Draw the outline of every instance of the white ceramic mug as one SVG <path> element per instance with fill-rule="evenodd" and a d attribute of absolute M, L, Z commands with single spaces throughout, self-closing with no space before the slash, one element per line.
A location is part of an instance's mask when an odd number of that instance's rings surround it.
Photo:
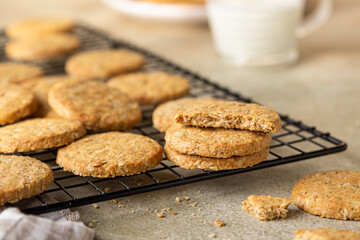
<path fill-rule="evenodd" d="M 248 65 L 252 66 L 271 65 L 293 62 L 298 58 L 297 42 L 297 38 L 306 36 L 316 30 L 329 18 L 332 8 L 332 0 L 320 0 L 317 10 L 302 22 L 305 0 L 207 0 L 207 10 L 208 18 L 217 51 L 226 63 L 238 65 Z"/>

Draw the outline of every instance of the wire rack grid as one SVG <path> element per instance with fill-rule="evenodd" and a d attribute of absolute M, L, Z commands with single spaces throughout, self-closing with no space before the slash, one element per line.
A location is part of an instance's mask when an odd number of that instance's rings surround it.
<path fill-rule="evenodd" d="M 57 149 L 49 149 L 26 153 L 16 153 L 20 155 L 34 157 L 48 164 L 52 169 L 54 176 L 54 182 L 44 193 L 57 201 L 49 201 L 41 195 L 33 197 L 31 206 L 22 203 L 12 204 L 19 207 L 23 212 L 35 214 L 39 214 L 98 202 L 157 190 L 204 180 L 211 179 L 298 161 L 343 151 L 347 148 L 346 143 L 318 130 L 314 127 L 307 126 L 300 121 L 296 121 L 285 115 L 280 115 L 282 120 L 282 130 L 278 133 L 274 134 L 271 142 L 269 155 L 266 161 L 249 168 L 224 171 L 189 170 L 180 168 L 164 158 L 160 165 L 142 174 L 125 177 L 105 178 L 81 177 L 62 170 L 56 163 Z M 83 45 L 81 51 L 94 49 L 115 48 L 126 48 L 143 54 L 146 58 L 145 71 L 162 71 L 183 76 L 189 80 L 191 87 L 190 97 L 212 97 L 230 100 L 241 101 L 249 103 L 253 101 L 218 85 L 202 77 L 147 51 L 125 42 L 115 41 L 98 31 L 84 26 L 77 26 L 74 32 L 80 39 Z M 164 143 L 164 134 L 153 128 L 152 119 L 153 107 L 143 107 L 143 121 L 130 131 L 156 139 L 163 147 Z M 34 62 L 45 70 L 45 74 L 64 74 L 65 57 L 55 60 Z M 0 36 L 0 55 L 1 61 L 8 61 L 4 53 L 4 47 L 8 40 L 2 30 Z"/>

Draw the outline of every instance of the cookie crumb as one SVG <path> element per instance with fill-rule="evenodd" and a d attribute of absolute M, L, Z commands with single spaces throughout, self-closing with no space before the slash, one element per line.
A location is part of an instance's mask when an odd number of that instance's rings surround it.
<path fill-rule="evenodd" d="M 96 204 L 92 204 L 95 209 L 99 209 L 99 206 Z"/>
<path fill-rule="evenodd" d="M 214 223 L 216 226 L 221 227 L 225 225 L 225 223 L 224 222 L 219 220 L 215 220 Z"/>
<path fill-rule="evenodd" d="M 166 236 L 160 236 L 161 239 L 166 239 L 168 237 Z"/>
<path fill-rule="evenodd" d="M 184 196 L 183 199 L 185 201 L 189 201 L 190 199 L 190 197 L 186 196 Z"/>
<path fill-rule="evenodd" d="M 176 197 L 175 200 L 177 202 L 181 202 L 181 201 L 180 197 Z"/>
<path fill-rule="evenodd" d="M 94 224 L 90 222 L 89 224 L 88 222 L 88 227 L 93 228 L 96 226 Z"/>
<path fill-rule="evenodd" d="M 199 204 L 196 202 L 189 204 L 190 207 L 195 207 Z"/>
<path fill-rule="evenodd" d="M 98 220 L 92 220 L 92 223 L 98 223 Z"/>
<path fill-rule="evenodd" d="M 132 210 L 133 215 L 135 212 L 135 210 Z"/>
<path fill-rule="evenodd" d="M 108 201 L 112 202 L 115 203 L 115 204 L 119 202 L 118 201 L 114 199 Z"/>
<path fill-rule="evenodd" d="M 216 236 L 213 232 L 211 235 L 210 233 L 208 237 L 211 238 L 216 238 Z"/>
<path fill-rule="evenodd" d="M 102 190 L 106 193 L 107 193 L 111 191 L 112 190 L 108 187 L 106 187 Z"/>
<path fill-rule="evenodd" d="M 158 216 L 156 217 L 160 218 L 164 218 L 166 216 L 164 214 L 160 213 L 156 215 Z"/>
<path fill-rule="evenodd" d="M 200 209 L 199 207 L 198 211 L 202 211 L 201 207 Z"/>
<path fill-rule="evenodd" d="M 175 211 L 171 213 L 173 214 L 171 215 L 177 215 L 177 212 Z"/>
<path fill-rule="evenodd" d="M 125 205 L 120 204 L 119 203 L 118 208 L 125 208 Z"/>
<path fill-rule="evenodd" d="M 195 216 L 195 213 L 190 214 L 193 216 Z"/>

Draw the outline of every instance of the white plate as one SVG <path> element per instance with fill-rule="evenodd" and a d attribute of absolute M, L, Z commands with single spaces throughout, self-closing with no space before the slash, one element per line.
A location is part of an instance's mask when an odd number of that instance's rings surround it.
<path fill-rule="evenodd" d="M 141 18 L 160 20 L 184 21 L 189 22 L 201 22 L 206 21 L 206 13 L 204 5 L 184 5 L 168 4 L 164 4 L 148 2 L 144 2 L 132 0 L 100 0 L 105 4 L 114 9 L 122 13 Z"/>

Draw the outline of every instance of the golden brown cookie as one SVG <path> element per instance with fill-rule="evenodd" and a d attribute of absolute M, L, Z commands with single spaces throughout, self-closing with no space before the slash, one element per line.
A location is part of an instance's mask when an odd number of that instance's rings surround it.
<path fill-rule="evenodd" d="M 293 240 L 359 240 L 360 238 L 360 233 L 353 232 L 344 230 L 333 229 L 327 228 L 321 228 L 319 229 L 305 229 L 297 230 L 295 234 L 295 236 Z"/>
<path fill-rule="evenodd" d="M 80 122 L 63 119 L 32 119 L 9 125 L 0 128 L 0 152 L 4 153 L 25 152 L 50 148 L 66 145 L 85 135 L 86 131 Z"/>
<path fill-rule="evenodd" d="M 12 59 L 29 61 L 36 60 L 42 60 L 51 59 L 67 55 L 75 50 L 80 47 L 81 44 L 79 40 L 76 36 L 68 34 L 53 34 L 40 37 L 36 37 L 25 39 L 17 40 L 13 40 L 7 43 L 5 47 L 5 51 L 8 57 Z"/>
<path fill-rule="evenodd" d="M 175 116 L 179 109 L 185 108 L 185 109 L 193 105 L 201 103 L 205 101 L 223 101 L 219 99 L 209 98 L 182 98 L 184 99 L 173 100 L 162 104 L 155 108 L 152 117 L 154 127 L 158 129 L 161 132 L 166 132 L 166 131 L 171 125 L 175 124 L 174 119 Z"/>
<path fill-rule="evenodd" d="M 108 132 L 106 133 L 96 134 L 87 136 L 65 147 L 58 150 L 57 163 L 67 171 L 73 172 L 74 174 L 82 176 L 91 176 L 105 178 L 119 176 L 125 176 L 137 174 L 144 172 L 156 166 L 162 161 L 163 153 L 161 146 L 153 139 L 138 134 L 114 132 Z"/>
<path fill-rule="evenodd" d="M 19 119 L 27 116 L 31 114 L 36 110 L 37 106 L 37 102 L 33 93 L 19 86 L 10 84 L 4 84 L 0 83 L 0 125 L 4 125 L 9 123 L 13 123 L 15 121 Z"/>
<path fill-rule="evenodd" d="M 216 171 L 221 170 L 226 170 L 242 168 L 250 167 L 263 161 L 266 159 L 269 151 L 268 147 L 258 152 L 249 155 L 243 156 L 238 156 L 227 158 L 213 158 L 191 155 L 182 154 L 172 149 L 166 144 L 165 145 L 164 149 L 167 159 L 173 162 L 177 165 L 183 168 L 190 169 L 198 169 L 198 168 L 206 170 L 212 170 Z"/>
<path fill-rule="evenodd" d="M 25 64 L 12 62 L 3 62 L 5 63 L 0 63 L 0 83 L 9 83 L 18 84 L 33 78 L 38 77 L 43 75 L 43 70 L 39 67 L 32 65 Z"/>
<path fill-rule="evenodd" d="M 64 76 L 59 75 L 57 76 L 46 76 L 32 79 L 28 81 L 27 81 L 23 84 L 22 85 L 34 93 L 37 101 L 38 103 L 38 107 L 36 111 L 32 115 L 32 117 L 49 118 L 61 118 L 50 106 L 48 103 L 48 95 L 50 88 L 56 84 L 56 83 L 68 81 L 78 81 L 69 77 L 64 75 Z"/>
<path fill-rule="evenodd" d="M 36 159 L 29 157 L 18 156 L 12 155 L 0 155 L 0 205 L 3 205 L 7 203 L 14 203 L 26 198 L 30 198 L 31 197 L 39 194 L 46 190 L 50 185 L 53 180 L 53 176 L 52 172 L 50 168 L 47 164 L 41 162 Z"/>
<path fill-rule="evenodd" d="M 126 95 L 122 93 L 117 89 L 108 87 L 105 83 L 95 81 L 71 82 L 56 83 L 51 89 L 49 93 L 49 104 L 55 111 L 60 116 L 68 119 L 80 121 L 86 128 L 94 130 L 126 130 L 130 129 L 140 122 L 142 116 L 140 107 L 137 103 Z"/>
<path fill-rule="evenodd" d="M 349 219 L 356 220 L 360 220 L 360 171 L 332 170 L 330 171 L 323 171 L 312 174 L 306 176 L 296 183 L 293 189 L 291 197 L 295 205 L 301 209 L 311 214 L 320 216 L 326 218 L 332 218 L 345 220 Z"/>
<path fill-rule="evenodd" d="M 6 29 L 6 35 L 11 38 L 22 39 L 27 39 L 31 37 L 40 37 L 51 34 L 58 33 L 64 33 L 70 31 L 74 26 L 73 22 L 69 20 L 65 19 L 37 18 L 32 19 L 26 19 L 15 22 L 9 25 Z"/>
<path fill-rule="evenodd" d="M 109 80 L 108 85 L 116 88 L 125 93 L 129 96 L 135 100 L 141 105 L 147 105 L 158 104 L 185 96 L 188 94 L 190 87 L 188 81 L 182 77 L 177 75 L 173 75 L 163 72 L 152 72 L 150 73 L 136 73 L 121 75 L 113 78 Z"/>
<path fill-rule="evenodd" d="M 202 127 L 217 127 L 241 129 L 264 132 L 278 132 L 281 128 L 281 120 L 279 116 L 275 111 L 259 105 L 257 104 L 248 104 L 240 102 L 236 102 L 226 101 L 228 102 L 214 103 L 208 103 L 198 104 L 192 107 L 185 109 L 180 109 L 175 117 L 175 122 L 181 124 Z"/>
<path fill-rule="evenodd" d="M 144 63 L 144 58 L 141 54 L 131 51 L 123 49 L 117 50 L 95 50 L 83 52 L 77 54 L 68 59 L 66 63 L 65 69 L 68 74 L 76 77 L 83 78 L 105 78 L 123 73 L 128 72 L 134 71 L 142 67 Z"/>
<path fill-rule="evenodd" d="M 247 212 L 253 215 L 257 218 L 264 221 L 268 221 L 278 219 L 282 219 L 286 217 L 288 212 L 287 207 L 290 205 L 291 201 L 290 199 L 282 197 L 275 197 L 268 195 L 269 196 L 259 195 L 250 195 L 247 200 L 243 201 L 242 205 L 242 209 Z"/>
<path fill-rule="evenodd" d="M 178 152 L 183 154 L 203 156 L 203 157 L 224 158 L 229 158 L 233 156 L 243 156 L 255 153 L 269 146 L 271 139 L 271 133 L 254 132 L 246 130 L 241 130 L 218 128 L 203 128 L 174 124 L 167 130 L 165 138 L 167 145 Z"/>

